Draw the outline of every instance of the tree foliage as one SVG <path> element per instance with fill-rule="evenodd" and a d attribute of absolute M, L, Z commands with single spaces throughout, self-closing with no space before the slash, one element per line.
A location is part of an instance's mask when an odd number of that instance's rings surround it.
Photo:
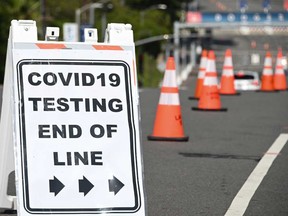
<path fill-rule="evenodd" d="M 41 21 L 39 19 L 39 1 L 33 0 L 11 0 L 7 1 L 1 1 L 0 14 L 0 30 L 1 28 L 0 35 L 0 81 L 2 84 L 4 76 L 4 71 L 6 55 L 7 44 L 11 20 L 16 19 L 20 20 L 21 19 L 32 19 L 37 21 Z"/>
<path fill-rule="evenodd" d="M 86 4 L 96 2 L 104 2 L 113 4 L 113 9 L 105 10 L 95 9 L 95 26 L 100 33 L 102 28 L 101 18 L 105 12 L 107 23 L 130 23 L 133 27 L 135 41 L 157 35 L 168 34 L 172 33 L 173 29 L 173 22 L 178 19 L 177 14 L 181 6 L 181 1 L 175 0 L 169 0 L 165 1 L 157 0 L 102 0 L 98 1 L 88 0 L 11 0 L 7 1 L 2 1 L 0 9 L 0 25 L 1 29 L 0 34 L 0 82 L 2 83 L 3 79 L 7 42 L 11 20 L 16 19 L 29 19 L 36 20 L 39 33 L 39 40 L 43 40 L 44 37 L 43 26 L 62 27 L 65 22 L 75 22 L 75 10 Z M 159 42 L 145 45 L 136 49 L 142 54 L 155 58 L 161 49 L 161 45 Z M 158 10 L 152 6 L 159 4 L 167 4 L 167 10 Z M 88 22 L 89 11 L 82 14 L 81 19 L 82 23 Z M 102 38 L 101 32 L 100 34 L 99 38 Z"/>

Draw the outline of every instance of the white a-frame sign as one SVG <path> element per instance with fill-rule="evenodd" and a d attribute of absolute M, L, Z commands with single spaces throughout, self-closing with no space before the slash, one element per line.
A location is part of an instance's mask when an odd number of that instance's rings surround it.
<path fill-rule="evenodd" d="M 85 42 L 59 42 L 54 40 L 59 34 L 59 28 L 50 28 L 46 35 L 46 41 L 38 41 L 37 36 L 37 29 L 35 21 L 23 20 L 19 21 L 13 20 L 11 24 L 8 45 L 1 121 L 0 154 L 0 169 L 1 181 L 0 208 L 5 209 L 13 208 L 13 197 L 6 196 L 6 190 L 8 183 L 7 176 L 13 169 L 13 147 L 14 149 L 17 200 L 17 211 L 19 215 L 48 215 L 103 214 L 108 216 L 123 215 L 145 215 L 145 209 L 143 185 L 143 173 L 139 126 L 139 101 L 135 60 L 135 49 L 133 39 L 133 32 L 130 24 L 108 24 L 104 43 L 97 43 L 97 29 L 85 29 Z"/>

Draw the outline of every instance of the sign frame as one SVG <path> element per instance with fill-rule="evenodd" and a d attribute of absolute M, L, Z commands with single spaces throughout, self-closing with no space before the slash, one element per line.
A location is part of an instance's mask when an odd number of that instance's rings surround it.
<path fill-rule="evenodd" d="M 106 213 L 120 212 L 124 213 L 134 212 L 141 207 L 141 201 L 140 196 L 138 179 L 137 175 L 138 171 L 136 166 L 137 162 L 136 153 L 136 140 L 135 123 L 132 116 L 134 111 L 132 106 L 133 102 L 131 86 L 131 80 L 128 79 L 131 77 L 131 70 L 128 63 L 123 61 L 95 60 L 85 60 L 81 59 L 77 60 L 75 59 L 71 60 L 53 59 L 49 60 L 37 59 L 27 59 L 21 60 L 17 63 L 17 78 L 19 82 L 18 89 L 18 95 L 22 105 L 20 106 L 18 111 L 20 118 L 20 133 L 21 151 L 21 155 L 24 165 L 22 168 L 22 172 L 24 176 L 23 186 L 24 192 L 24 206 L 27 211 L 33 213 L 49 213 L 53 212 L 57 213 L 66 214 L 71 212 L 86 213 L 95 213 L 108 212 Z M 92 65 L 109 66 L 116 66 L 123 67 L 125 76 L 125 81 L 128 117 L 129 126 L 130 130 L 130 134 L 131 166 L 135 169 L 132 171 L 133 179 L 135 206 L 133 207 L 113 207 L 113 206 L 106 208 L 72 208 L 74 209 L 65 208 L 61 209 L 57 208 L 36 208 L 30 207 L 29 194 L 29 181 L 27 171 L 26 173 L 28 167 L 27 162 L 27 154 L 25 124 L 25 112 L 23 75 L 23 66 L 28 65 L 40 65 L 47 65 L 85 65 L 94 66 Z"/>
<path fill-rule="evenodd" d="M 13 209 L 17 206 L 17 213 L 22 216 L 59 215 L 92 214 L 144 216 L 146 211 L 145 202 L 140 131 L 139 95 L 138 91 L 135 55 L 135 47 L 132 28 L 131 24 L 114 23 L 108 24 L 103 43 L 99 43 L 93 33 L 97 33 L 97 29 L 89 29 L 93 34 L 85 34 L 85 42 L 62 42 L 48 40 L 56 32 L 60 32 L 56 28 L 46 31 L 45 41 L 38 41 L 36 22 L 32 20 L 12 20 L 9 33 L 3 92 L 2 111 L 1 116 L 6 116 L 0 123 L 4 136 L 0 137 L 0 152 L 8 150 L 14 151 L 16 192 L 17 197 L 11 199 L 0 192 L 0 207 L 7 207 L 6 198 Z M 5 176 L 10 171 L 1 169 L 0 174 Z M 55 75 L 61 81 L 53 86 Z M 74 126 L 78 126 L 78 133 L 75 137 Z M 64 115 L 58 107 L 66 108 Z M 82 64 L 94 66 L 92 70 Z M 73 168 L 66 172 L 62 167 Z M 97 84 L 91 84 L 92 80 L 97 80 Z M 57 66 L 50 63 L 59 63 L 63 65 Z M 40 76 L 47 77 L 39 82 Z M 72 64 L 73 68 L 67 67 L 67 64 Z M 47 125 L 49 130 L 43 130 Z M 82 106 L 79 113 L 79 104 Z M 59 152 L 60 157 L 56 156 Z"/>

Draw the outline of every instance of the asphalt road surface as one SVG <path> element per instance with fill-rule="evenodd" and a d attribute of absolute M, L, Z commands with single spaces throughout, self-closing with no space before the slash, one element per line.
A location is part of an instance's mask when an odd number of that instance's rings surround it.
<path fill-rule="evenodd" d="M 140 94 L 141 102 L 145 175 L 148 210 L 149 215 L 164 215 L 168 216 L 183 215 L 188 216 L 193 215 L 220 216 L 225 214 L 239 191 L 264 155 L 273 155 L 277 156 L 274 162 L 250 201 L 244 215 L 251 216 L 260 215 L 264 216 L 279 215 L 288 215 L 288 180 L 288 171 L 286 167 L 288 160 L 288 146 L 284 146 L 280 154 L 269 151 L 269 154 L 265 154 L 281 133 L 288 134 L 288 92 L 265 93 L 259 92 L 244 92 L 239 96 L 221 96 L 222 107 L 228 108 L 228 112 L 202 112 L 192 111 L 190 107 L 197 106 L 198 102 L 186 99 L 193 94 L 193 78 L 190 77 L 186 89 L 180 92 L 184 129 L 189 138 L 189 142 L 155 142 L 147 141 L 146 137 L 152 130 L 154 117 L 159 95 L 159 90 L 151 89 L 144 89 Z M 284 144 L 288 141 L 284 139 Z"/>
<path fill-rule="evenodd" d="M 146 136 L 152 133 L 155 115 L 160 93 L 160 89 L 140 89 L 142 142 L 143 146 L 144 176 L 146 196 L 147 216 L 219 216 L 228 215 L 227 209 L 242 212 L 246 216 L 269 216 L 273 215 L 282 216 L 288 216 L 288 171 L 287 167 L 288 161 L 288 147 L 287 143 L 288 125 L 288 91 L 271 93 L 255 92 L 242 92 L 240 96 L 221 96 L 222 107 L 228 108 L 228 112 L 206 112 L 192 111 L 191 107 L 197 106 L 198 101 L 188 100 L 188 96 L 193 96 L 195 80 L 195 76 L 191 76 L 181 89 L 179 94 L 181 103 L 182 115 L 185 133 L 189 138 L 189 142 L 176 142 L 148 141 Z M 267 150 L 272 146 L 280 144 L 284 147 L 280 150 Z M 236 205 L 230 205 L 234 199 Z M 247 180 L 250 175 L 253 181 Z M 280 135 L 281 140 L 277 139 Z"/>

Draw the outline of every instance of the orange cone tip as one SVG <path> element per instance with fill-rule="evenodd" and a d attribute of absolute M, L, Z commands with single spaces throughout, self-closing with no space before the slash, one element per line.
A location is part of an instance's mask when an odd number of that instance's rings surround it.
<path fill-rule="evenodd" d="M 231 49 L 227 49 L 225 55 L 227 57 L 232 57 L 232 53 Z"/>
<path fill-rule="evenodd" d="M 173 57 L 168 57 L 166 65 L 166 70 L 175 70 L 176 69 L 175 66 L 175 62 Z"/>
<path fill-rule="evenodd" d="M 210 60 L 214 60 L 215 62 L 215 54 L 213 50 L 210 50 L 208 53 L 208 57 Z"/>
<path fill-rule="evenodd" d="M 208 54 L 207 50 L 203 49 L 205 50 L 202 51 L 201 58 L 204 57 L 208 58 L 207 57 L 207 52 Z"/>

